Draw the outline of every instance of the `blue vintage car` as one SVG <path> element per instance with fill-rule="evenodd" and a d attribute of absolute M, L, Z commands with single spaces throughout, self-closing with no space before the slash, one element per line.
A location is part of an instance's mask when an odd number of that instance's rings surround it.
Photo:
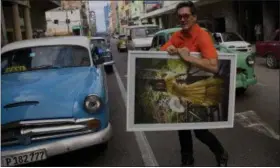
<path fill-rule="evenodd" d="M 2 71 L 1 80 L 2 87 L 1 92 L 1 152 L 2 166 L 14 166 L 42 160 L 46 159 L 52 156 L 91 146 L 97 145 L 97 149 L 105 150 L 108 142 L 112 135 L 112 130 L 109 121 L 108 93 L 107 88 L 106 77 L 102 60 L 92 56 L 90 48 L 90 42 L 88 38 L 80 36 L 74 36 L 72 37 L 44 38 L 33 40 L 27 40 L 11 43 L 2 48 L 1 59 L 1 67 Z"/>

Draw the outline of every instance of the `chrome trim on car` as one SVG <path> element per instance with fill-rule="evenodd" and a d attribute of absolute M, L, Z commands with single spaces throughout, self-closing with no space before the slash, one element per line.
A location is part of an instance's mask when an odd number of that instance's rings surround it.
<path fill-rule="evenodd" d="M 2 125 L 1 134 L 2 134 L 1 145 L 4 146 L 19 144 L 27 145 L 34 141 L 45 139 L 57 138 L 65 136 L 71 136 L 78 135 L 91 132 L 95 132 L 98 128 L 91 129 L 87 127 L 87 122 L 93 120 L 97 120 L 94 118 L 85 118 L 79 119 L 69 118 L 64 119 L 57 119 L 37 120 L 21 121 Z"/>
<path fill-rule="evenodd" d="M 47 153 L 48 158 L 52 156 L 58 155 L 61 154 L 80 149 L 87 147 L 104 143 L 108 141 L 109 141 L 112 136 L 112 128 L 110 123 L 109 122 L 107 127 L 97 132 L 85 134 L 78 136 L 74 136 L 67 138 L 59 139 L 55 141 L 46 141 L 35 146 L 27 146 L 18 148 L 10 149 L 2 149 L 1 152 L 1 157 L 5 157 L 13 155 L 22 154 L 22 153 L 35 151 L 39 149 L 45 149 Z"/>
<path fill-rule="evenodd" d="M 116 62 L 112 61 L 107 61 L 109 62 L 104 62 L 103 65 L 105 66 L 112 65 Z"/>
<path fill-rule="evenodd" d="M 85 125 L 71 125 L 67 126 L 59 126 L 49 127 L 37 128 L 33 128 L 21 129 L 21 135 L 34 135 L 43 134 L 54 133 L 67 132 L 72 131 L 76 131 L 87 128 L 87 126 Z"/>

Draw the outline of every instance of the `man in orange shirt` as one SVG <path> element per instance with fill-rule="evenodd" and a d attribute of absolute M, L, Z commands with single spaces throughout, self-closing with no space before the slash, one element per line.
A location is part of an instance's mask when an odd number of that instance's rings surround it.
<path fill-rule="evenodd" d="M 211 38 L 209 34 L 201 28 L 196 22 L 197 19 L 196 14 L 196 8 L 192 2 L 188 1 L 189 2 L 183 2 L 177 5 L 176 11 L 182 28 L 182 30 L 174 33 L 168 42 L 161 47 L 161 51 L 167 51 L 171 55 L 179 55 L 183 60 L 196 66 L 206 71 L 214 73 L 218 72 L 218 64 L 217 53 Z M 215 154 L 218 166 L 227 166 L 228 155 L 216 137 L 212 133 L 207 130 L 194 130 L 195 135 L 198 139 L 209 147 L 211 151 Z M 193 148 L 191 130 L 179 130 L 179 137 L 181 148 L 182 166 L 193 166 L 194 162 L 193 153 Z M 190 52 L 200 52 L 203 58 L 197 58 L 190 56 Z"/>

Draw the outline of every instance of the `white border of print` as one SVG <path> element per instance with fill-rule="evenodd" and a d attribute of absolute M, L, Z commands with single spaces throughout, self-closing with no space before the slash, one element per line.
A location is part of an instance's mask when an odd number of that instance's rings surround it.
<path fill-rule="evenodd" d="M 229 128 L 233 128 L 234 124 L 235 99 L 236 72 L 237 62 L 237 58 L 236 54 L 219 53 L 219 59 L 231 60 L 231 67 L 229 95 L 229 103 L 228 116 L 228 120 L 224 122 L 214 122 L 192 123 L 168 124 L 134 124 L 134 116 L 135 94 L 135 76 L 136 58 L 156 58 L 177 59 L 180 57 L 176 56 L 170 56 L 167 52 L 163 51 L 128 51 L 128 68 L 127 85 L 128 89 L 127 96 L 127 124 L 126 122 L 127 131 L 157 131 L 180 130 L 206 129 Z M 192 52 L 190 56 L 201 57 L 200 53 Z"/>

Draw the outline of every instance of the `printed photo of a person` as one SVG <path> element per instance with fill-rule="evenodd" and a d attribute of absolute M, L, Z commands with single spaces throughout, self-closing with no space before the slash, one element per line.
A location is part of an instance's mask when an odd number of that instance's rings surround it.
<path fill-rule="evenodd" d="M 218 73 L 209 73 L 193 66 L 179 59 L 145 58 L 136 58 L 135 94 L 135 124 L 170 123 L 187 123 L 204 122 L 227 121 L 228 117 L 228 105 L 230 81 L 230 60 L 219 60 L 219 69 Z"/>

